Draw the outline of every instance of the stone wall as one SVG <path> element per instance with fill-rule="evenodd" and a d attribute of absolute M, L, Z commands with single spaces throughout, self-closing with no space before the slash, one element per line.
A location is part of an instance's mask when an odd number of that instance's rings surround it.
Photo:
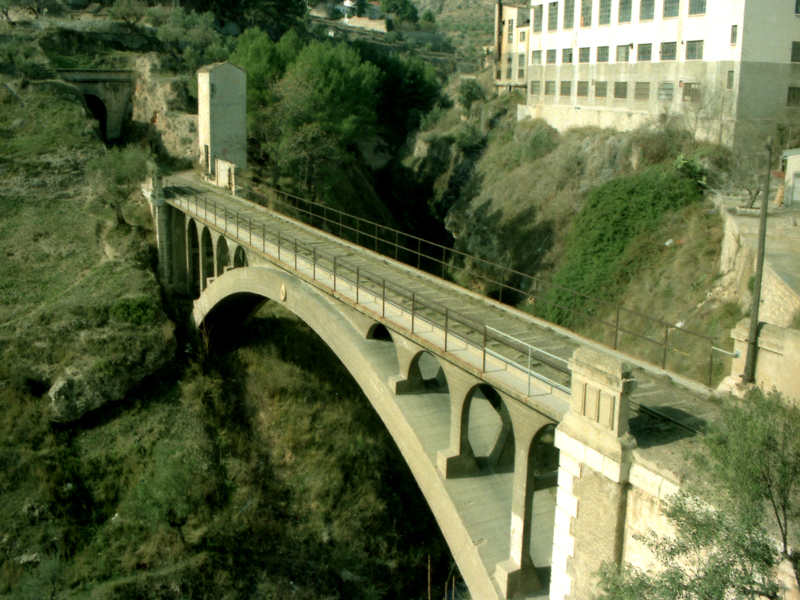
<path fill-rule="evenodd" d="M 791 402 L 800 407 L 800 380 L 797 376 L 797 367 L 800 363 L 800 331 L 778 327 L 768 324 L 763 324 L 759 332 L 755 379 L 756 383 L 766 391 L 776 388 Z M 740 355 L 732 361 L 731 375 L 734 379 L 741 376 L 745 369 L 750 323 L 750 319 L 741 320 L 730 334 L 734 338 L 735 349 Z"/>

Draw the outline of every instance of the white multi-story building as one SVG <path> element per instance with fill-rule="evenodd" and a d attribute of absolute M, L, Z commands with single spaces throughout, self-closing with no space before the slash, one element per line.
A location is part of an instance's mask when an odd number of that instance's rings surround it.
<path fill-rule="evenodd" d="M 629 129 L 670 116 L 679 115 L 696 136 L 736 146 L 758 144 L 780 124 L 800 123 L 800 0 L 530 0 L 526 5 L 505 5 L 498 0 L 495 18 L 495 84 L 499 91 L 516 88 L 525 93 L 527 104 L 519 106 L 518 117 L 541 117 L 558 129 L 577 126 L 594 126 Z"/>

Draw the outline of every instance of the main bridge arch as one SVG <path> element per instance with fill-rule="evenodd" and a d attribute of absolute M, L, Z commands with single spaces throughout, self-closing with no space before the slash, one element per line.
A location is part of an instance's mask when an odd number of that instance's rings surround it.
<path fill-rule="evenodd" d="M 441 357 L 436 357 L 394 329 L 389 336 L 376 335 L 384 326 L 285 271 L 270 265 L 230 268 L 210 279 L 194 305 L 193 320 L 198 327 L 205 325 L 216 334 L 235 332 L 266 299 L 276 300 L 309 325 L 343 362 L 375 409 L 406 460 L 435 517 L 474 599 L 481 600 L 522 597 L 545 585 L 551 558 L 555 510 L 557 451 L 553 445 L 554 420 L 490 387 L 484 382 Z M 215 239 L 216 257 L 231 256 L 230 248 Z M 482 459 L 472 451 L 477 439 L 490 451 Z M 495 415 L 495 426 L 482 431 L 478 422 Z"/>

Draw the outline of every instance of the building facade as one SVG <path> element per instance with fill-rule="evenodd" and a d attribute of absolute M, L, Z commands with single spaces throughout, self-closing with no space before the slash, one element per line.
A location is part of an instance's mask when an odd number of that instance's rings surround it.
<path fill-rule="evenodd" d="M 227 62 L 205 65 L 198 70 L 198 123 L 199 161 L 206 175 L 216 175 L 216 163 L 218 159 L 231 163 L 242 172 L 247 166 L 246 111 L 246 73 L 242 68 Z"/>
<path fill-rule="evenodd" d="M 800 0 L 531 0 L 526 5 L 506 5 L 498 1 L 495 14 L 495 85 L 499 91 L 517 89 L 525 94 L 527 102 L 519 107 L 518 117 L 541 117 L 558 129 L 582 125 L 630 129 L 671 116 L 680 116 L 690 131 L 701 138 L 730 145 L 745 146 L 770 134 L 778 123 L 800 120 Z"/>

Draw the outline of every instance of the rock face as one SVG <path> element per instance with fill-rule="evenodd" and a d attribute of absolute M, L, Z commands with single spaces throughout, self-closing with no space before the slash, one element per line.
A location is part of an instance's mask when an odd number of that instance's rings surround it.
<path fill-rule="evenodd" d="M 64 423 L 75 421 L 87 413 L 108 403 L 121 400 L 131 388 L 150 375 L 167 365 L 174 355 L 174 345 L 172 341 L 171 328 L 157 326 L 145 331 L 125 331 L 113 333 L 100 331 L 93 332 L 93 337 L 102 337 L 102 344 L 109 354 L 94 357 L 82 363 L 68 367 L 49 390 L 51 421 Z"/>

